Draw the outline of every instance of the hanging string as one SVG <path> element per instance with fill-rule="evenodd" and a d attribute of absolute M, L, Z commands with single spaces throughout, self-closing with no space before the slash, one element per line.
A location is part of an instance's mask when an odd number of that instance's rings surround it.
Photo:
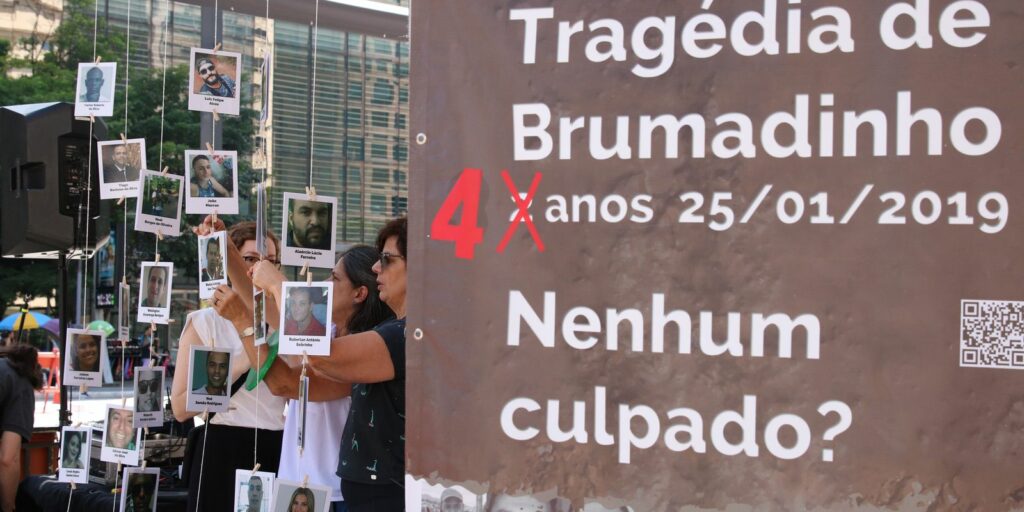
<path fill-rule="evenodd" d="M 86 209 L 84 214 L 85 236 L 82 246 L 82 250 L 80 262 L 84 260 L 89 246 L 90 232 L 89 213 L 91 209 L 91 201 L 92 189 L 91 185 L 92 167 L 93 137 L 95 117 L 90 114 L 88 142 L 87 179 L 85 191 L 86 197 Z M 82 309 L 79 320 L 83 327 L 85 326 L 88 298 L 87 290 L 88 288 L 89 266 L 86 262 L 84 266 L 84 276 L 81 288 L 77 293 L 81 298 Z M 99 10 L 99 0 L 95 0 L 94 5 L 93 50 L 92 54 L 93 62 L 97 61 L 98 14 Z M 80 227 L 83 222 L 83 213 L 80 204 L 77 220 Z"/>
<path fill-rule="evenodd" d="M 203 473 L 205 461 L 205 454 L 207 442 L 207 435 L 210 427 L 208 409 L 203 416 L 204 425 L 203 440 L 203 446 L 201 452 L 200 466 L 196 496 L 196 501 L 197 509 L 199 508 L 203 477 Z"/>
<path fill-rule="evenodd" d="M 112 490 L 113 494 L 118 492 L 118 486 L 117 482 L 121 472 L 121 463 L 118 463 L 117 470 L 115 474 L 115 479 L 114 484 Z M 111 511 L 116 512 L 119 500 L 115 498 L 112 505 Z"/>
<path fill-rule="evenodd" d="M 314 144 L 316 116 L 316 90 L 317 86 L 316 82 L 317 68 L 318 32 L 318 26 L 319 0 L 315 1 L 315 10 L 313 36 L 313 58 L 311 106 L 310 143 L 310 149 L 309 160 L 310 164 L 308 186 L 313 187 L 314 149 Z"/>
<path fill-rule="evenodd" d="M 131 7 L 132 1 L 128 0 L 126 27 L 126 40 L 125 63 L 124 71 L 125 77 L 125 104 L 124 127 L 124 132 L 126 136 L 129 132 L 128 123 L 128 104 L 129 82 L 130 56 L 130 41 Z"/>
<path fill-rule="evenodd" d="M 164 23 L 162 39 L 161 61 L 162 69 L 162 86 L 160 116 L 160 134 L 158 150 L 158 163 L 157 170 L 164 169 L 163 158 L 164 128 L 166 97 L 167 67 L 166 59 L 167 43 L 168 21 L 170 17 L 170 0 L 165 0 L 165 6 Z"/>
<path fill-rule="evenodd" d="M 73 482 L 70 487 L 68 501 L 67 510 L 65 511 L 70 512 L 71 508 L 73 491 L 75 490 L 75 486 Z"/>

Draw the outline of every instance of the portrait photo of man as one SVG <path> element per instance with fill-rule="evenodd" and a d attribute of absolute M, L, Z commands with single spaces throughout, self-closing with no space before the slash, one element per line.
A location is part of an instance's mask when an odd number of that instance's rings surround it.
<path fill-rule="evenodd" d="M 333 217 L 333 207 L 331 203 L 302 199 L 293 199 L 289 201 L 288 218 L 288 230 L 287 245 L 294 248 L 308 248 L 324 250 L 329 250 L 334 236 L 332 223 Z"/>
<path fill-rule="evenodd" d="M 156 496 L 158 481 L 158 473 L 144 472 L 134 469 L 129 469 L 126 473 L 124 488 L 123 509 L 126 512 L 151 512 L 156 510 Z"/>
<path fill-rule="evenodd" d="M 236 473 L 236 489 L 235 512 L 269 512 L 270 496 L 273 491 L 272 486 L 272 474 L 264 472 L 255 472 L 240 470 Z"/>
<path fill-rule="evenodd" d="M 232 98 L 237 97 L 236 83 L 233 77 L 228 74 L 235 74 L 235 59 L 228 57 L 209 54 L 196 53 L 194 69 L 199 80 L 196 84 L 197 88 L 193 92 L 200 94 Z M 223 70 L 217 65 L 224 61 Z"/>
<path fill-rule="evenodd" d="M 224 261 L 221 248 L 221 243 L 222 237 L 212 237 L 202 240 L 205 244 L 204 259 L 205 264 L 201 271 L 200 280 L 205 281 L 220 280 L 224 278 Z"/>
<path fill-rule="evenodd" d="M 84 77 L 81 77 L 80 93 L 78 99 L 81 102 L 95 103 L 100 102 L 108 102 L 112 101 L 111 94 L 112 87 L 103 87 L 107 82 L 104 71 L 100 66 L 96 65 L 86 69 Z"/>
<path fill-rule="evenodd" d="M 134 413 L 129 409 L 111 408 L 108 411 L 107 422 L 107 427 L 104 438 L 104 445 L 113 448 L 129 450 L 135 450 L 136 434 L 136 430 L 133 425 L 134 421 Z"/>
<path fill-rule="evenodd" d="M 145 164 L 143 156 L 144 149 L 141 139 L 126 142 L 115 141 L 99 142 L 100 158 L 104 184 L 128 182 L 136 182 L 139 178 L 139 171 Z"/>
<path fill-rule="evenodd" d="M 228 396 L 228 381 L 230 366 L 230 352 L 212 350 L 208 351 L 195 351 L 193 366 L 193 386 L 192 393 L 202 395 Z"/>
<path fill-rule="evenodd" d="M 136 412 L 156 412 L 161 410 L 162 402 L 163 373 L 155 369 L 137 369 L 136 374 L 137 383 L 135 391 L 136 393 Z"/>
<path fill-rule="evenodd" d="M 164 266 L 154 266 L 144 267 L 142 289 L 142 298 L 141 307 L 162 308 L 167 307 L 167 298 L 168 268 Z"/>
<path fill-rule="evenodd" d="M 326 325 L 314 316 L 314 306 L 321 302 L 324 292 L 324 287 L 314 286 L 303 287 L 298 286 L 289 288 L 286 302 L 287 314 L 284 327 L 284 334 L 290 336 L 326 336 Z"/>

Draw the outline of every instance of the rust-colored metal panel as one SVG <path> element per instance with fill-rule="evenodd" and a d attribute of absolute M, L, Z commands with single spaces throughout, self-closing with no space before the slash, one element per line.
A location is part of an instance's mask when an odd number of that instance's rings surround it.
<path fill-rule="evenodd" d="M 885 20 L 904 2 L 864 1 L 481 1 L 414 2 L 412 10 L 411 220 L 408 373 L 407 470 L 412 476 L 495 494 L 551 493 L 573 501 L 627 504 L 637 510 L 724 509 L 745 505 L 761 510 L 1024 510 L 1024 319 L 1024 269 L 1015 258 L 1024 251 L 1021 229 L 1024 99 L 1024 4 L 1016 0 L 917 2 L 932 48 L 891 48 L 915 32 L 910 13 L 895 17 L 895 36 L 883 42 Z M 455 243 L 431 238 L 432 223 L 466 167 L 482 170 L 477 225 L 484 231 L 471 259 L 455 257 Z M 768 17 L 773 6 L 779 53 L 745 56 L 731 37 L 738 20 Z M 536 172 L 542 175 L 529 211 L 545 248 L 542 253 L 522 222 L 502 252 L 497 252 L 516 208 L 501 172 L 506 169 L 519 192 L 527 192 Z M 663 114 L 678 120 L 689 114 L 706 129 L 703 143 L 684 127 L 673 155 L 663 130 L 653 130 L 648 158 L 644 153 L 646 123 Z M 639 55 L 633 43 L 659 48 L 657 29 L 633 35 L 643 23 L 670 25 L 671 62 L 652 77 L 638 76 L 638 64 L 653 70 L 665 56 Z M 722 40 L 684 43 L 687 23 L 710 14 L 723 20 L 727 36 Z M 815 52 L 838 39 L 818 36 L 824 23 L 841 23 L 841 11 L 849 16 L 852 51 Z M 515 108 L 550 113 L 551 151 L 534 161 L 529 150 L 542 150 L 537 116 L 526 115 L 517 132 Z M 784 119 L 800 116 L 806 100 L 808 156 L 781 155 L 797 136 Z M 579 437 L 553 442 L 547 414 L 558 403 L 558 429 L 571 430 L 577 400 L 584 410 Z M 623 60 L 591 61 L 613 45 L 591 41 L 615 34 L 597 20 L 623 26 Z M 629 152 L 602 159 L 591 150 L 594 136 L 612 147 L 621 116 Z M 742 117 L 750 121 L 753 156 L 727 156 L 738 143 L 725 132 L 742 129 Z M 538 17 L 535 63 L 524 63 L 525 20 Z M 628 410 L 636 417 L 625 426 L 642 439 L 652 426 L 652 437 L 624 451 L 620 420 Z M 796 321 L 789 358 L 771 321 Z M 581 30 L 568 37 L 568 62 L 558 62 L 559 21 L 565 31 L 581 20 Z M 913 114 L 935 117 L 938 146 L 930 149 L 925 120 L 906 128 Z M 573 196 L 592 195 L 596 207 L 573 220 Z M 502 426 L 502 413 L 509 405 L 528 404 L 509 416 L 526 441 Z M 761 132 L 782 119 L 775 149 Z M 765 36 L 755 23 L 741 34 L 751 42 Z M 702 58 L 694 53 L 719 42 L 719 54 Z M 733 333 L 732 353 L 712 354 Z M 746 433 L 728 411 L 751 422 Z M 635 348 L 631 318 L 642 328 Z M 840 426 L 843 405 L 848 407 L 849 426 Z M 745 432 L 752 440 L 733 455 Z M 562 134 L 561 123 L 583 127 Z M 606 427 L 594 418 L 604 406 Z M 653 345 L 663 330 L 663 352 Z"/>

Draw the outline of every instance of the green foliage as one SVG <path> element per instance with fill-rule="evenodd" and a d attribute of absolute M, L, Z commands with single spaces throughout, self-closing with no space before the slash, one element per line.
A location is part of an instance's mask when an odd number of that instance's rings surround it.
<path fill-rule="evenodd" d="M 49 260 L 32 260 L 2 259 L 0 263 L 0 314 L 8 307 L 15 305 L 22 305 L 39 297 L 55 298 L 57 266 L 55 261 Z"/>

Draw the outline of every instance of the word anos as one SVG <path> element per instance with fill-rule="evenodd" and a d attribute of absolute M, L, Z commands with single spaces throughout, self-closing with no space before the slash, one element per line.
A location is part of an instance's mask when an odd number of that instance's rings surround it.
<path fill-rule="evenodd" d="M 762 9 L 742 12 L 730 23 L 711 11 L 713 0 L 703 0 L 700 13 L 687 19 L 679 30 L 677 16 L 643 17 L 633 26 L 628 39 L 622 22 L 614 19 L 559 21 L 557 25 L 557 63 L 568 63 L 575 35 L 587 32 L 584 55 L 589 62 L 598 63 L 609 61 L 626 62 L 630 51 L 637 62 L 630 70 L 636 76 L 650 78 L 664 75 L 674 63 L 676 45 L 680 46 L 685 54 L 696 59 L 708 59 L 720 53 L 726 43 L 741 56 L 777 55 L 781 52 L 779 0 L 764 0 Z M 835 6 L 821 7 L 810 12 L 811 29 L 804 38 L 803 13 L 799 0 L 789 0 L 782 29 L 786 54 L 800 54 L 803 41 L 809 50 L 820 55 L 833 52 L 853 53 L 855 47 L 851 16 L 845 9 Z M 896 51 L 912 48 L 929 49 L 933 44 L 930 25 L 930 0 L 894 3 L 884 13 L 879 23 L 879 35 L 886 46 Z M 939 16 L 937 29 L 943 41 L 953 47 L 964 48 L 979 44 L 986 36 L 977 29 L 989 27 L 990 15 L 985 6 L 976 0 L 959 0 L 948 5 Z M 509 10 L 509 20 L 523 23 L 523 42 L 522 63 L 536 64 L 538 39 L 548 39 L 551 27 L 543 21 L 555 19 L 554 7 L 514 9 Z M 899 28 L 908 22 L 913 28 L 911 35 L 901 34 Z"/>

